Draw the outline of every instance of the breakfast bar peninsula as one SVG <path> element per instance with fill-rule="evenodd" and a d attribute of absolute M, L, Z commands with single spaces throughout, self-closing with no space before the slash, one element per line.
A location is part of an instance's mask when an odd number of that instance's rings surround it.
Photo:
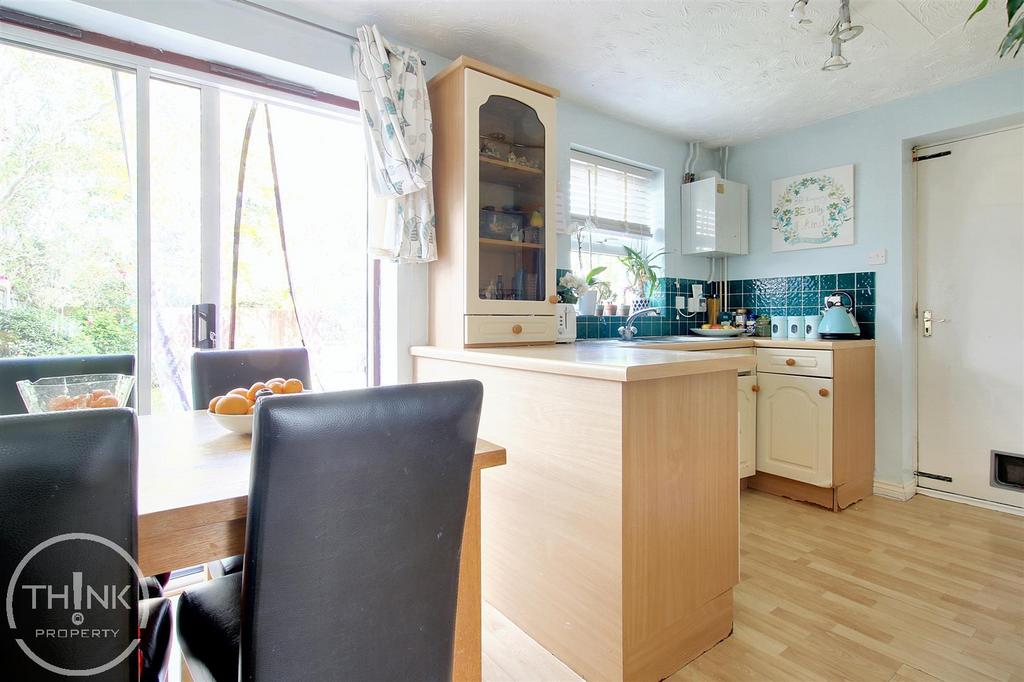
<path fill-rule="evenodd" d="M 507 465 L 482 479 L 483 598 L 587 680 L 658 680 L 668 676 L 730 634 L 732 627 L 732 588 L 738 583 L 737 372 L 752 369 L 754 357 L 579 344 L 473 349 L 424 346 L 412 348 L 416 382 L 476 378 L 485 386 L 480 436 L 506 446 Z"/>

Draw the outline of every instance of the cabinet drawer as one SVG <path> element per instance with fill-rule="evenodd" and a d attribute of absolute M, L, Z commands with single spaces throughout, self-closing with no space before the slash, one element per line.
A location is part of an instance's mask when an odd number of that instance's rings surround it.
<path fill-rule="evenodd" d="M 481 345 L 497 345 L 519 343 L 537 343 L 554 342 L 556 326 L 555 316 L 477 316 L 467 315 L 465 319 L 465 342 L 466 346 Z"/>
<path fill-rule="evenodd" d="M 832 358 L 832 350 L 808 350 L 777 348 L 758 348 L 756 371 L 761 372 L 807 376 L 828 377 L 833 377 Z"/>

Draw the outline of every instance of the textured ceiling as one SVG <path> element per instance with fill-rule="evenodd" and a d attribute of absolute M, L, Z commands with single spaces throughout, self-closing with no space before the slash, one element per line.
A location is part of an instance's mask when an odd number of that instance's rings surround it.
<path fill-rule="evenodd" d="M 1013 66 L 1011 59 L 998 60 L 994 51 L 1006 29 L 1005 2 L 998 0 L 964 27 L 977 0 L 851 0 L 853 22 L 865 25 L 865 33 L 845 46 L 844 53 L 852 62 L 851 68 L 829 74 L 819 69 L 830 48 L 826 35 L 837 14 L 838 0 L 810 0 L 807 13 L 814 23 L 797 29 L 787 16 L 792 0 L 387 0 L 282 0 L 266 4 L 330 26 L 376 23 L 385 36 L 398 43 L 418 46 L 450 58 L 465 53 L 561 89 L 563 96 L 597 110 L 686 139 L 717 145 L 746 141 Z"/>

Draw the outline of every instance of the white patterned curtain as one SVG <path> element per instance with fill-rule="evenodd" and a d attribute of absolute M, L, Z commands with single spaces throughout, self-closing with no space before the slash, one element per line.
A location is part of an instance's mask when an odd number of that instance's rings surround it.
<path fill-rule="evenodd" d="M 428 262 L 436 260 L 435 219 L 432 190 L 432 142 L 431 115 L 424 70 L 417 51 L 390 44 L 382 38 L 375 26 L 362 26 L 357 31 L 358 42 L 353 46 L 353 58 L 366 139 L 368 161 L 375 191 L 379 196 L 388 197 L 384 221 L 370 227 L 369 249 L 372 256 L 404 262 Z"/>

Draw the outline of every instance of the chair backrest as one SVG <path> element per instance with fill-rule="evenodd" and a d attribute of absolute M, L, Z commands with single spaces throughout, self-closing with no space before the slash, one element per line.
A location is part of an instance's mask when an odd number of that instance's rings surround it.
<path fill-rule="evenodd" d="M 306 348 L 278 348 L 272 349 L 220 350 L 200 350 L 193 353 L 191 362 L 193 409 L 204 409 L 213 397 L 224 394 L 237 387 L 249 387 L 254 383 L 276 377 L 300 379 L 308 389 L 311 382 L 308 354 Z"/>
<path fill-rule="evenodd" d="M 396 386 L 344 392 L 267 397 L 257 402 L 241 610 L 241 680 L 293 680 L 300 669 L 304 679 L 450 680 L 461 545 L 483 388 L 477 380 Z"/>
<path fill-rule="evenodd" d="M 137 549 L 136 493 L 137 443 L 135 414 L 130 408 L 115 408 L 0 417 L 0 582 L 6 591 L 20 563 L 40 544 L 71 532 L 101 537 L 134 557 Z M 13 609 L 18 635 L 27 647 L 43 661 L 65 669 L 80 670 L 108 664 L 128 649 L 128 654 L 109 671 L 94 679 L 137 680 L 139 659 L 131 647 L 138 634 L 137 576 L 129 563 L 113 548 L 93 539 L 63 539 L 42 549 L 24 564 L 15 580 Z M 46 672 L 6 632 L 0 639 L 0 659 L 5 679 L 66 679 Z M 76 627 L 105 633 L 99 637 L 84 637 L 70 633 Z M 57 633 L 63 628 L 65 636 L 48 636 L 48 628 Z"/>
<path fill-rule="evenodd" d="M 0 358 L 0 415 L 23 414 L 27 412 L 15 382 L 22 380 L 35 380 L 46 377 L 110 373 L 135 375 L 135 356 L 131 354 L 115 354 L 113 355 L 23 357 Z M 128 402 L 128 407 L 134 407 L 136 392 L 134 388 Z"/>

